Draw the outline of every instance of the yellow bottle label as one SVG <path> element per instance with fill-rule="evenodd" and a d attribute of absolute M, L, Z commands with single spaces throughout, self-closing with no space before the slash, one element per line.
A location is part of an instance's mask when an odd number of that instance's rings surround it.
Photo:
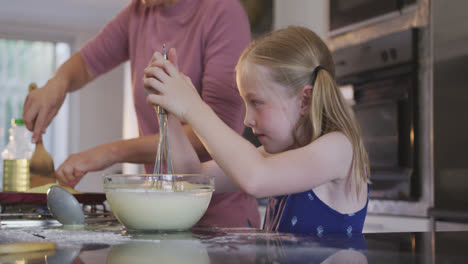
<path fill-rule="evenodd" d="M 23 192 L 27 191 L 30 187 L 30 173 L 29 168 L 30 160 L 26 159 L 16 159 L 14 160 L 4 160 L 3 187 L 3 192 Z"/>

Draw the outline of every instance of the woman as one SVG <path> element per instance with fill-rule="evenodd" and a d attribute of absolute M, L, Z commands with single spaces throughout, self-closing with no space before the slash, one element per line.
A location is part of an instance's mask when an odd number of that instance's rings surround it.
<path fill-rule="evenodd" d="M 234 70 L 237 59 L 250 40 L 250 32 L 247 18 L 243 9 L 238 0 L 213 1 L 209 0 L 133 0 L 91 40 L 58 69 L 56 73 L 45 86 L 29 94 L 25 103 L 23 116 L 27 127 L 34 132 L 33 140 L 37 140 L 39 135 L 51 121 L 64 101 L 66 93 L 76 90 L 125 61 L 130 59 L 134 102 L 141 137 L 135 139 L 115 141 L 72 155 L 57 169 L 56 174 L 60 183 L 73 186 L 88 172 L 101 170 L 119 162 L 144 163 L 146 172 L 152 173 L 155 156 L 158 128 L 157 117 L 153 107 L 146 104 L 146 95 L 142 84 L 143 72 L 155 51 L 161 51 L 163 43 L 179 50 L 179 60 L 171 53 L 168 58 L 193 80 L 199 94 L 224 122 L 238 133 L 242 133 L 243 104 L 235 85 Z M 227 186 L 224 190 L 218 188 L 207 211 L 199 224 L 229 227 L 258 227 L 260 222 L 256 201 L 253 197 L 237 190 L 230 180 L 218 178 L 216 186 Z M 210 157 L 189 126 L 183 127 L 201 160 L 208 160 Z"/>

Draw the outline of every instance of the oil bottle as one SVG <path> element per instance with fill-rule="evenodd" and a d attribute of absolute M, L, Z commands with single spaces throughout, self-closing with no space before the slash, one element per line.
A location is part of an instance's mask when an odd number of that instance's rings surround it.
<path fill-rule="evenodd" d="M 12 126 L 9 130 L 9 141 L 6 147 L 1 154 L 3 161 L 3 192 L 26 192 L 30 187 L 30 176 L 29 165 L 33 152 L 33 146 L 30 142 L 30 133 L 25 126 L 22 118 L 14 118 L 11 122 Z"/>

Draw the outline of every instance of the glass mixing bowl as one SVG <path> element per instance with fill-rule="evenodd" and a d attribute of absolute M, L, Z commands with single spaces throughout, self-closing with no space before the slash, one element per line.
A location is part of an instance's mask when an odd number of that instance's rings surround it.
<path fill-rule="evenodd" d="M 104 191 L 112 211 L 120 223 L 130 230 L 184 230 L 188 229 L 198 222 L 205 212 L 211 199 L 214 188 L 214 177 L 195 174 L 180 174 L 176 175 L 158 174 L 149 174 L 131 175 L 116 174 L 104 176 Z"/>

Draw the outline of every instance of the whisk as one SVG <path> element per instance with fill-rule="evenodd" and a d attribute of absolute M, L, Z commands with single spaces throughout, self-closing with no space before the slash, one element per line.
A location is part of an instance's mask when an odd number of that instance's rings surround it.
<path fill-rule="evenodd" d="M 156 183 L 156 187 L 163 187 L 164 175 L 168 175 L 172 183 L 171 187 L 173 187 L 174 183 L 172 179 L 172 176 L 174 172 L 171 157 L 169 143 L 168 132 L 167 134 L 168 126 L 168 118 L 167 111 L 158 105 L 155 108 L 158 115 L 159 123 L 159 137 L 156 157 L 153 174 L 159 174 L 160 179 Z M 166 44 L 163 44 L 163 55 L 164 59 L 167 59 Z"/>

